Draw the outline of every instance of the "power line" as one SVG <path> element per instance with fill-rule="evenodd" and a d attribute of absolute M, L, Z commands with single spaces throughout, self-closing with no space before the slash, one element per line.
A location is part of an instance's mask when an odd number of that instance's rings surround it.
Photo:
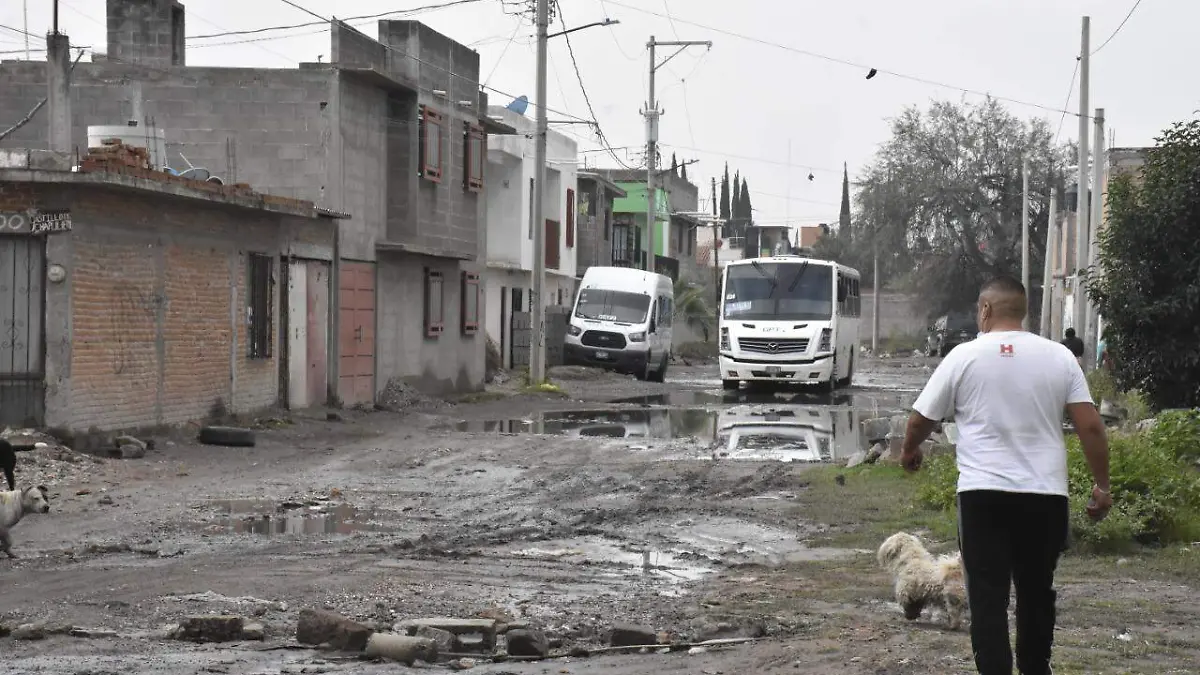
<path fill-rule="evenodd" d="M 1113 40 L 1126 24 L 1126 23 L 1141 4 L 1142 0 L 1137 0 L 1135 2 L 1127 14 L 1110 36 L 1098 47 L 1094 51 L 1090 52 L 1089 56 L 1095 55 L 1097 53 Z"/>
<path fill-rule="evenodd" d="M 619 53 L 628 60 L 633 61 L 639 60 L 639 56 L 632 56 L 625 52 L 616 36 L 615 31 L 610 24 L 608 27 L 608 31 Z M 607 7 L 605 4 L 605 0 L 599 0 L 602 9 L 607 19 L 609 15 Z"/>
<path fill-rule="evenodd" d="M 1068 88 L 1066 99 L 1063 105 L 1064 110 L 1069 106 L 1074 90 L 1074 86 L 1079 72 L 1080 64 L 1080 59 L 1076 57 L 1075 65 Z M 1061 116 L 1054 138 L 1056 144 L 1060 134 L 1066 117 L 1065 111 Z"/>
<path fill-rule="evenodd" d="M 323 21 L 328 21 L 330 20 L 290 0 L 279 0 L 283 3 Z"/>
<path fill-rule="evenodd" d="M 598 138 L 601 145 L 609 150 L 609 155 L 621 166 L 628 169 L 634 168 L 624 162 L 611 150 L 600 125 L 585 84 L 574 52 L 569 33 L 564 33 L 563 36 L 567 46 L 573 68 L 590 115 Z M 558 16 L 565 32 L 568 28 L 559 5 Z"/>
<path fill-rule="evenodd" d="M 500 55 L 497 59 L 488 75 L 483 81 L 484 84 L 490 82 L 500 64 L 503 60 L 508 50 L 512 45 L 516 38 L 523 24 L 521 20 L 517 20 L 515 29 L 505 45 Z"/>
<path fill-rule="evenodd" d="M 401 10 L 394 10 L 374 14 L 354 16 L 338 20 L 346 23 L 366 21 L 384 18 L 395 15 L 405 15 L 462 5 L 480 2 L 485 0 L 448 0 L 450 1 Z M 279 30 L 287 30 L 311 27 L 328 24 L 329 20 L 323 19 L 318 22 L 309 22 L 286 25 L 276 25 L 244 30 L 226 31 L 219 33 L 189 36 L 185 39 L 190 40 L 210 39 L 221 37 L 259 34 Z"/>
<path fill-rule="evenodd" d="M 1064 112 L 1078 117 L 1079 113 L 1033 102 L 997 95 L 987 92 L 944 83 L 917 76 L 902 73 L 881 68 L 874 68 L 848 60 L 802 49 L 728 30 L 715 27 L 684 19 L 674 18 L 675 22 L 688 25 L 743 40 L 805 56 L 855 68 L 861 70 L 873 70 L 878 73 L 890 75 L 894 77 L 936 87 L 953 90 L 968 94 L 988 97 L 1014 104 L 1037 108 L 1050 112 Z M 662 18 L 672 18 L 659 12 L 638 7 L 616 0 L 605 0 L 610 3 L 629 10 Z"/>
<path fill-rule="evenodd" d="M 663 146 L 676 149 L 702 153 L 730 159 L 737 159 L 787 167 L 840 175 L 842 173 L 841 169 L 833 169 L 769 159 L 761 157 L 735 154 L 715 150 L 683 146 L 667 143 L 659 143 Z"/>

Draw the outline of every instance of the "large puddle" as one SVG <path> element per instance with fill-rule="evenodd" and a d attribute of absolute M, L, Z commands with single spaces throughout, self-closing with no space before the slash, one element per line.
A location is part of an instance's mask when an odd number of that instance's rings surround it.
<path fill-rule="evenodd" d="M 689 456 L 696 458 L 820 462 L 843 460 L 866 447 L 860 431 L 862 419 L 886 416 L 902 409 L 902 401 L 873 401 L 868 406 L 851 394 L 816 396 L 805 392 L 759 393 L 744 390 L 730 394 L 716 394 L 700 391 L 683 391 L 613 400 L 608 406 L 591 409 L 541 412 L 519 419 L 461 421 L 455 426 L 458 431 L 491 433 L 560 435 L 565 437 L 618 439 L 635 445 L 642 441 L 684 441 L 698 451 Z"/>
<path fill-rule="evenodd" d="M 211 500 L 200 508 L 216 512 L 215 516 L 199 528 L 206 533 L 227 533 L 269 535 L 325 535 L 348 534 L 361 531 L 382 531 L 380 524 L 371 521 L 370 514 L 344 502 L 314 500 L 281 502 L 253 499 Z"/>

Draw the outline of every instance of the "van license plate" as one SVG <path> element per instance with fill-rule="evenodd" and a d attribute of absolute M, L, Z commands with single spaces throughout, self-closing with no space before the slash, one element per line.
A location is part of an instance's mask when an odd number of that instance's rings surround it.
<path fill-rule="evenodd" d="M 607 360 L 608 356 L 607 352 L 601 351 L 596 351 L 594 354 L 595 358 L 599 360 Z"/>
<path fill-rule="evenodd" d="M 764 369 L 768 375 L 777 375 L 781 373 L 781 367 L 777 366 L 768 366 Z"/>

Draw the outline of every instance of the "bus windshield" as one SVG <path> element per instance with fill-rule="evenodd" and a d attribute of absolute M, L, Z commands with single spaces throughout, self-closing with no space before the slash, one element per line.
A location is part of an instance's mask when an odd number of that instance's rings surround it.
<path fill-rule="evenodd" d="M 591 288 L 581 290 L 575 311 L 575 316 L 586 319 L 610 321 L 620 323 L 639 324 L 646 320 L 651 298 L 647 295 L 614 290 Z"/>
<path fill-rule="evenodd" d="M 833 312 L 832 268 L 826 265 L 811 264 L 807 261 L 792 263 L 760 263 L 756 261 L 749 265 L 732 265 L 728 267 L 724 292 L 723 314 L 725 318 L 737 320 L 779 320 L 783 321 L 830 320 Z"/>

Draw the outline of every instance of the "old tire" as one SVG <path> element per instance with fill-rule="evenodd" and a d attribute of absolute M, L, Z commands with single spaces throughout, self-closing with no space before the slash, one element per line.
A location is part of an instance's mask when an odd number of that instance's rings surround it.
<path fill-rule="evenodd" d="M 205 426 L 200 429 L 198 439 L 201 444 L 240 447 L 253 447 L 257 443 L 253 430 L 243 428 L 219 426 Z"/>

